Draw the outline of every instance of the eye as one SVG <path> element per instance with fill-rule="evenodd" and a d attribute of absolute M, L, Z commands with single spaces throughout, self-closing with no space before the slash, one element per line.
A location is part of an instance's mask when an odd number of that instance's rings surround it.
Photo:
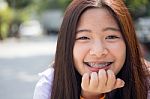
<path fill-rule="evenodd" d="M 76 38 L 76 40 L 88 40 L 89 38 L 85 36 L 80 37 Z"/>
<path fill-rule="evenodd" d="M 105 38 L 106 39 L 110 39 L 111 40 L 115 39 L 119 39 L 120 37 L 116 35 L 110 35 Z"/>

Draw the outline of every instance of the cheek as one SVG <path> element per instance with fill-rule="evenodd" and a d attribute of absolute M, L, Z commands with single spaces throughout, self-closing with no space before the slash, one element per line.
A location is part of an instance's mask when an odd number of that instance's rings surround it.
<path fill-rule="evenodd" d="M 109 49 L 113 55 L 117 58 L 122 59 L 123 57 L 123 60 L 126 56 L 126 46 L 124 42 L 120 42 L 120 43 L 113 44 L 108 46 L 109 48 Z"/>
<path fill-rule="evenodd" d="M 119 47 L 118 48 L 117 53 L 118 51 L 118 59 L 119 57 L 122 64 L 123 62 L 123 65 L 126 57 L 126 47 L 125 43 L 121 43 Z"/>
<path fill-rule="evenodd" d="M 84 59 L 88 52 L 88 47 L 86 46 L 81 45 L 77 44 L 75 44 L 73 50 L 73 57 L 76 70 L 82 75 L 83 74 L 87 71 L 86 68 L 85 68 L 83 63 Z"/>
<path fill-rule="evenodd" d="M 82 61 L 86 55 L 88 51 L 88 46 L 84 46 L 81 44 L 75 44 L 73 50 L 73 56 L 75 61 L 79 60 Z"/>
<path fill-rule="evenodd" d="M 115 63 L 112 69 L 115 73 L 116 74 L 120 71 L 124 64 L 126 57 L 126 47 L 124 43 L 120 43 L 120 44 L 112 46 L 110 46 L 111 48 L 111 53 L 115 58 Z"/>

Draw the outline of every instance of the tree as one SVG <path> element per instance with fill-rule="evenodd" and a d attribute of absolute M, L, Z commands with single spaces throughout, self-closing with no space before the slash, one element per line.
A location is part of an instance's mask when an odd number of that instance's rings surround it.
<path fill-rule="evenodd" d="M 8 35 L 8 31 L 9 25 L 13 17 L 13 13 L 11 9 L 8 7 L 4 7 L 6 8 L 0 9 L 0 40 L 1 40 L 5 39 Z"/>
<path fill-rule="evenodd" d="M 32 0 L 32 4 L 30 5 L 34 6 L 34 9 L 35 7 L 37 12 L 41 12 L 45 10 L 52 9 L 59 9 L 64 10 L 72 0 Z"/>
<path fill-rule="evenodd" d="M 8 7 L 10 10 L 12 14 L 11 19 L 12 20 L 8 19 L 9 14 L 7 17 L 4 17 L 5 14 L 4 13 L 0 13 L 2 14 L 1 16 L 1 20 L 6 18 L 8 20 L 7 24 L 4 24 L 3 26 L 3 22 L 5 21 L 0 22 L 0 26 L 2 27 L 1 34 L 2 34 L 1 37 L 3 39 L 9 36 L 12 36 L 19 37 L 18 30 L 19 27 L 22 22 L 23 21 L 29 17 L 29 11 L 28 7 L 32 4 L 32 0 L 5 0 L 6 3 L 7 1 Z M 7 9 L 5 13 L 10 13 Z M 6 30 L 7 28 L 7 32 Z"/>
<path fill-rule="evenodd" d="M 24 8 L 28 6 L 32 1 L 33 0 L 6 0 L 9 6 L 16 9 Z"/>
<path fill-rule="evenodd" d="M 125 0 L 125 2 L 128 8 L 129 8 L 129 12 L 130 11 L 132 15 L 135 20 L 139 18 L 139 17 L 146 16 L 148 12 L 148 8 L 147 10 L 149 3 L 150 5 L 150 1 L 148 0 Z"/>

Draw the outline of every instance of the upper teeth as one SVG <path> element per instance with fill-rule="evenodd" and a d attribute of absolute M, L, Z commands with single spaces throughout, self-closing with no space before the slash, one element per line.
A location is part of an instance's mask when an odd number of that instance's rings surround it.
<path fill-rule="evenodd" d="M 106 62 L 108 63 L 87 63 L 92 67 L 104 67 L 110 64 L 111 63 Z"/>

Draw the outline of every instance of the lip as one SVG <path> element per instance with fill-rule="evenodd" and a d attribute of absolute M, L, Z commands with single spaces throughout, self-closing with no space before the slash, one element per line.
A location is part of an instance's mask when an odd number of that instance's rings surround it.
<path fill-rule="evenodd" d="M 111 69 L 111 67 L 113 63 L 113 61 L 110 65 L 103 67 L 93 67 L 89 66 L 85 63 L 84 63 L 91 72 L 97 72 L 101 69 L 108 70 L 110 67 Z M 96 63 L 98 63 L 97 61 Z"/>
<path fill-rule="evenodd" d="M 112 66 L 108 66 L 101 68 L 96 68 L 87 66 L 89 70 L 93 72 L 97 72 L 101 69 L 107 70 Z"/>

